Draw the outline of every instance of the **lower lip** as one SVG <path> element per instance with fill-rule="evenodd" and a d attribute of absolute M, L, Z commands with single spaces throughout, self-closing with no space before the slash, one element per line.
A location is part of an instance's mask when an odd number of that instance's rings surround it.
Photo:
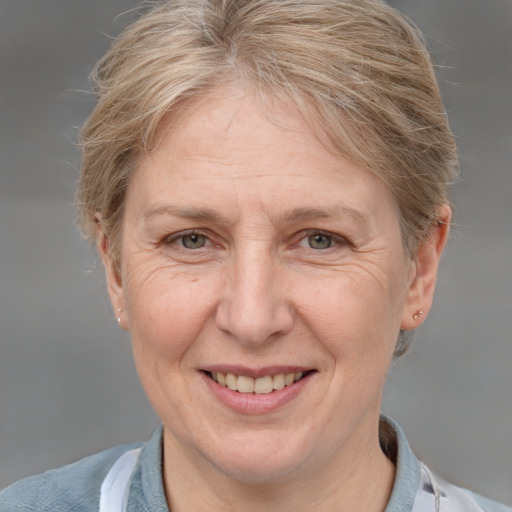
<path fill-rule="evenodd" d="M 298 381 L 280 390 L 274 390 L 273 392 L 264 394 L 248 393 L 242 393 L 237 391 L 233 391 L 226 387 L 220 385 L 206 374 L 201 372 L 202 377 L 205 383 L 220 402 L 231 409 L 239 413 L 243 413 L 252 415 L 263 414 L 273 412 L 284 406 L 298 396 L 304 389 L 315 372 L 311 372 Z"/>

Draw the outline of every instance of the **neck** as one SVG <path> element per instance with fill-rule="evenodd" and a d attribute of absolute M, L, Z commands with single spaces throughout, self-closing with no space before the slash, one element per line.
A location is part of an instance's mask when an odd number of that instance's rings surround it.
<path fill-rule="evenodd" d="M 233 511 L 260 512 L 275 508 L 284 512 L 304 512 L 314 510 L 325 512 L 359 512 L 363 510 L 370 512 L 384 512 L 392 490 L 395 474 L 395 466 L 383 453 L 380 447 L 376 427 L 372 443 L 364 442 L 355 443 L 354 449 L 341 454 L 336 454 L 320 467 L 306 470 L 302 468 L 296 472 L 261 483 L 247 482 L 234 479 L 214 467 L 197 453 L 193 453 L 168 433 L 164 433 L 164 479 L 168 504 L 171 512 L 185 512 L 191 510 L 199 512 Z"/>

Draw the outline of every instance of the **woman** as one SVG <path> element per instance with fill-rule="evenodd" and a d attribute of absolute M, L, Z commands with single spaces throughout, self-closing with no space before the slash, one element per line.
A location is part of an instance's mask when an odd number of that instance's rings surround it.
<path fill-rule="evenodd" d="M 82 230 L 96 243 L 106 269 L 108 288 L 119 325 L 131 333 L 136 364 L 144 388 L 163 425 L 146 445 L 114 448 L 68 467 L 20 482 L 1 494 L 0 510 L 249 510 L 414 511 L 503 511 L 509 509 L 451 485 L 437 477 L 414 457 L 399 426 L 379 414 L 384 383 L 391 360 L 407 349 L 407 335 L 424 321 L 432 302 L 438 265 L 448 235 L 451 213 L 447 192 L 456 168 L 455 147 L 440 100 L 429 57 L 419 35 L 399 14 L 378 1 L 186 0 L 161 3 L 126 30 L 96 68 L 99 103 L 82 131 L 83 169 L 77 197 Z"/>

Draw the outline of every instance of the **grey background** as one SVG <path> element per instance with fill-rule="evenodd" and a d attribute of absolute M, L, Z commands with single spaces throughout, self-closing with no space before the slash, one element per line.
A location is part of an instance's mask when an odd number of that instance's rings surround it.
<path fill-rule="evenodd" d="M 81 90 L 88 89 L 87 77 L 96 59 L 104 53 L 111 39 L 133 17 L 133 13 L 116 16 L 133 8 L 137 2 L 124 0 L 4 0 L 0 2 L 0 472 L 0 488 L 24 476 L 66 463 L 116 444 L 148 438 L 158 422 L 140 389 L 131 358 L 129 339 L 117 326 L 106 296 L 101 268 L 91 248 L 81 240 L 73 221 L 73 192 L 80 157 L 74 145 L 78 128 L 92 107 L 93 99 Z M 512 503 L 512 347 L 509 321 L 512 317 L 512 3 L 508 0 L 413 0 L 390 2 L 410 15 L 426 33 L 439 67 L 443 93 L 453 128 L 459 139 L 462 167 L 460 180 L 454 191 L 458 224 L 443 262 L 435 306 L 426 324 L 418 331 L 412 352 L 392 368 L 383 408 L 403 425 L 417 454 L 444 476 L 503 502 Z"/>

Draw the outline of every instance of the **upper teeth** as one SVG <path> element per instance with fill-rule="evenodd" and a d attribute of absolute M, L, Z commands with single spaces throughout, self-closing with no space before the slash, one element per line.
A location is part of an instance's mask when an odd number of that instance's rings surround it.
<path fill-rule="evenodd" d="M 235 391 L 243 393 L 250 393 L 263 394 L 270 393 L 274 390 L 279 390 L 299 380 L 304 375 L 303 372 L 290 373 L 286 374 L 282 373 L 273 376 L 271 375 L 255 378 L 243 375 L 238 376 L 230 373 L 212 372 L 211 375 L 213 379 L 221 385 Z"/>

